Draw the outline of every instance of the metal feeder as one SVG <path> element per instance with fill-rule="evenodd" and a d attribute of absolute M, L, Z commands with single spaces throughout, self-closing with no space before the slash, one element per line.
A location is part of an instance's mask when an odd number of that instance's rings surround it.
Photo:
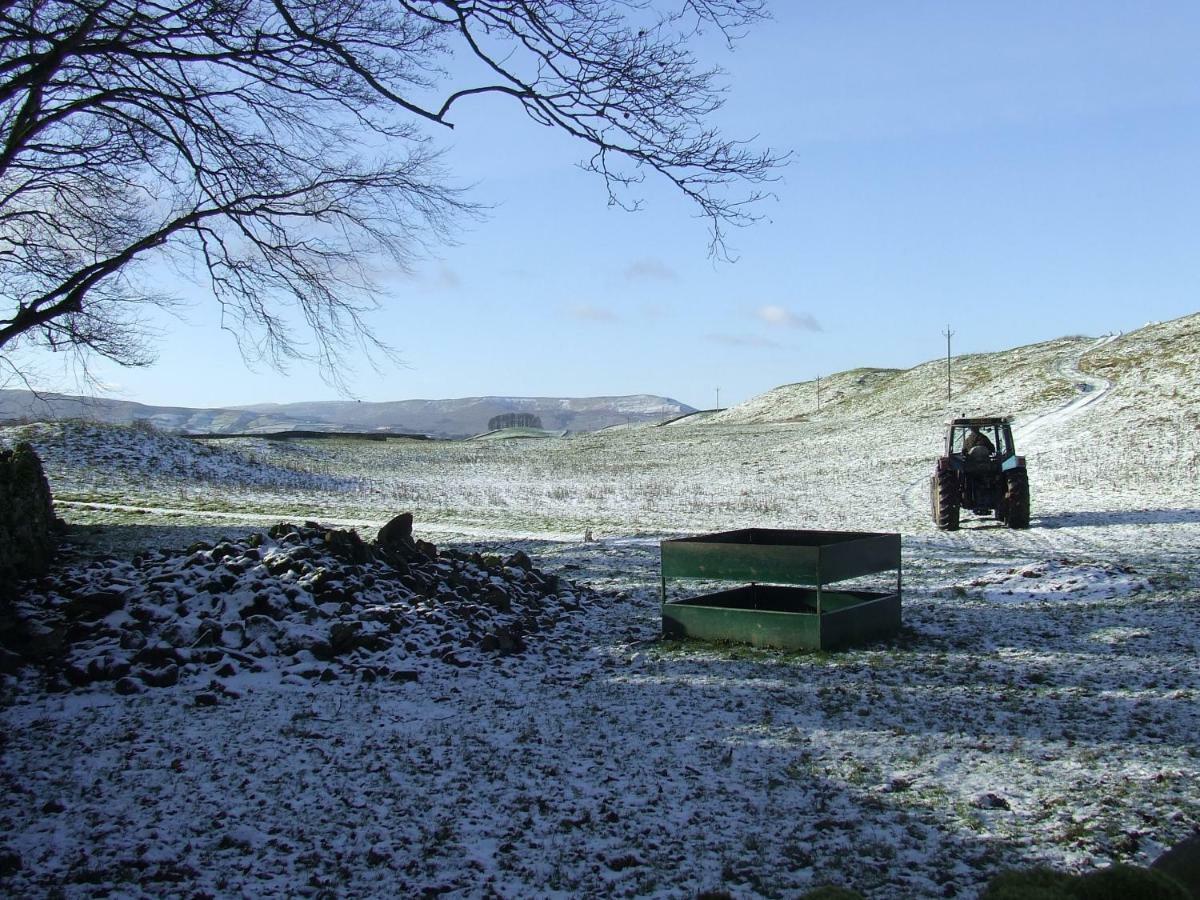
<path fill-rule="evenodd" d="M 664 637 L 730 641 L 789 650 L 830 650 L 894 635 L 901 625 L 901 543 L 900 534 L 750 528 L 661 542 L 662 627 Z M 667 600 L 667 579 L 750 582 L 739 587 L 683 599 Z M 895 592 L 828 589 L 831 584 L 853 578 L 895 570 Z"/>

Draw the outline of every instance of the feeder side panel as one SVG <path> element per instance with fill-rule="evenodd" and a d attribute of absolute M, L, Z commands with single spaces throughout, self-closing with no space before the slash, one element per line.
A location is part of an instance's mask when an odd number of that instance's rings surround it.
<path fill-rule="evenodd" d="M 822 548 L 822 574 L 827 583 L 879 572 L 899 569 L 901 565 L 901 539 L 899 534 L 878 534 L 840 543 L 831 543 Z"/>
<path fill-rule="evenodd" d="M 666 578 L 695 578 L 781 584 L 816 584 L 820 580 L 818 548 L 759 544 L 705 543 L 690 541 L 664 541 L 661 546 L 662 575 Z"/>

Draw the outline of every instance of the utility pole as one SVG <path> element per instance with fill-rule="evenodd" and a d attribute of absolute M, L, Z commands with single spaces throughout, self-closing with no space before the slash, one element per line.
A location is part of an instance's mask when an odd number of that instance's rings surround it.
<path fill-rule="evenodd" d="M 821 401 L 821 377 L 818 373 L 816 377 L 816 400 L 817 410 L 820 411 Z"/>
<path fill-rule="evenodd" d="M 720 403 L 719 399 L 720 393 L 720 389 L 718 386 L 716 389 L 716 410 L 719 411 L 720 409 Z"/>
<path fill-rule="evenodd" d="M 946 339 L 947 346 L 946 367 L 947 391 L 947 403 L 951 403 L 951 338 L 955 332 L 950 330 L 949 324 L 943 334 Z"/>

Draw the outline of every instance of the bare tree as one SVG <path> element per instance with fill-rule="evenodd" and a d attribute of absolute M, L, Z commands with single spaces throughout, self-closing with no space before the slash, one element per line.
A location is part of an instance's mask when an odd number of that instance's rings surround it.
<path fill-rule="evenodd" d="M 451 236 L 457 219 L 476 210 L 439 164 L 430 133 L 452 125 L 461 100 L 485 94 L 518 105 L 532 120 L 576 138 L 589 148 L 583 166 L 602 177 L 614 204 L 637 206 L 632 189 L 651 172 L 674 183 L 710 222 L 713 252 L 722 252 L 725 226 L 753 219 L 750 207 L 780 159 L 719 135 L 707 122 L 722 100 L 717 70 L 702 68 L 687 47 L 700 32 L 716 30 L 730 43 L 765 12 L 757 0 L 639 0 L 0 0 L 0 359 L 24 343 L 97 355 L 131 366 L 150 362 L 150 341 L 139 323 L 148 304 L 166 305 L 170 298 L 147 287 L 144 263 L 169 261 L 201 275 L 246 355 L 279 365 L 289 358 L 315 359 L 335 379 L 343 352 L 356 345 L 381 346 L 362 320 L 378 296 L 369 271 L 383 258 L 402 265 Z M 306 325 L 299 338 L 288 324 L 298 317 Z"/>

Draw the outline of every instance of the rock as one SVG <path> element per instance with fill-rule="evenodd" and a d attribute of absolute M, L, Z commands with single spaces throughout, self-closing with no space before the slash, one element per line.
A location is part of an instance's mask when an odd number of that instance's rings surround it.
<path fill-rule="evenodd" d="M 25 663 L 25 659 L 18 654 L 1 647 L 0 648 L 0 673 L 5 674 L 15 674 Z"/>
<path fill-rule="evenodd" d="M 484 640 L 490 645 L 483 649 L 493 649 L 503 652 L 519 652 L 525 649 L 525 645 L 520 633 L 516 628 L 500 626 L 492 634 L 485 636 Z"/>
<path fill-rule="evenodd" d="M 57 546 L 57 519 L 54 513 L 51 491 L 40 460 L 31 445 L 22 441 L 11 450 L 0 450 L 0 593 L 10 594 L 17 580 L 42 575 L 48 570 Z"/>
<path fill-rule="evenodd" d="M 107 653 L 88 667 L 95 672 L 97 681 L 115 681 L 129 674 L 133 666 L 123 654 L 111 654 Z"/>
<path fill-rule="evenodd" d="M 179 656 L 175 648 L 169 645 L 160 643 L 153 646 L 147 646 L 140 650 L 132 659 L 135 664 L 156 668 L 179 662 Z"/>
<path fill-rule="evenodd" d="M 484 591 L 484 601 L 487 605 L 500 612 L 512 612 L 512 599 L 504 591 L 494 585 Z"/>
<path fill-rule="evenodd" d="M 250 620 L 254 618 L 267 618 L 273 620 L 279 620 L 285 618 L 289 611 L 290 603 L 277 595 L 260 592 L 255 595 L 252 603 L 242 608 L 240 614 L 243 619 L 247 620 L 247 627 Z"/>
<path fill-rule="evenodd" d="M 32 659 L 39 659 L 45 656 L 59 656 L 66 642 L 67 630 L 57 623 L 24 622 L 17 634 L 12 636 L 8 645 L 17 652 Z"/>
<path fill-rule="evenodd" d="M 219 681 L 214 679 L 209 684 L 209 690 L 215 692 L 219 695 L 232 699 L 236 699 L 241 698 L 242 694 Z"/>
<path fill-rule="evenodd" d="M 22 857 L 14 850 L 9 847 L 0 847 L 0 877 L 8 876 L 20 871 L 23 867 Z"/>
<path fill-rule="evenodd" d="M 127 676 L 117 680 L 114 686 L 114 690 L 121 695 L 134 695 L 142 693 L 144 689 L 143 685 L 138 679 Z"/>
<path fill-rule="evenodd" d="M 68 605 L 67 610 L 68 615 L 78 618 L 100 618 L 122 607 L 124 603 L 124 596 L 122 592 L 111 590 L 99 590 L 91 593 L 78 595 L 72 598 Z"/>
<path fill-rule="evenodd" d="M 362 622 L 352 621 L 350 622 L 336 622 L 331 626 L 329 640 L 332 655 L 336 656 L 348 652 L 358 646 L 362 626 Z"/>
<path fill-rule="evenodd" d="M 228 649 L 239 650 L 246 644 L 244 626 L 239 623 L 231 623 L 223 628 L 219 636 L 220 644 Z"/>
<path fill-rule="evenodd" d="M 359 536 L 355 530 L 345 531 L 330 530 L 324 533 L 324 541 L 327 551 L 343 562 L 361 564 L 371 561 L 373 555 L 371 549 Z"/>
<path fill-rule="evenodd" d="M 1152 863 L 1151 868 L 1173 878 L 1192 893 L 1193 897 L 1200 897 L 1200 832 L 1196 832 L 1190 837 L 1177 844 L 1160 856 Z"/>
<path fill-rule="evenodd" d="M 223 542 L 212 549 L 211 558 L 214 562 L 220 561 L 238 551 L 232 544 Z"/>
<path fill-rule="evenodd" d="M 534 568 L 531 560 L 525 552 L 519 550 L 505 560 L 505 565 L 514 568 L 525 570 L 530 570 Z"/>
<path fill-rule="evenodd" d="M 394 517 L 380 529 L 376 538 L 376 544 L 387 550 L 413 547 L 413 513 L 405 512 Z"/>
<path fill-rule="evenodd" d="M 1008 810 L 1011 808 L 1009 803 L 1004 797 L 990 792 L 976 796 L 971 802 L 971 805 L 976 808 L 983 809 L 1001 809 Z"/>
<path fill-rule="evenodd" d="M 146 685 L 150 687 L 170 687 L 178 683 L 179 675 L 179 667 L 173 664 L 169 664 L 160 668 L 154 669 L 140 669 L 134 673 Z"/>
<path fill-rule="evenodd" d="M 207 707 L 216 706 L 219 701 L 218 694 L 208 691 L 198 692 L 194 697 L 194 704 L 199 707 Z"/>

